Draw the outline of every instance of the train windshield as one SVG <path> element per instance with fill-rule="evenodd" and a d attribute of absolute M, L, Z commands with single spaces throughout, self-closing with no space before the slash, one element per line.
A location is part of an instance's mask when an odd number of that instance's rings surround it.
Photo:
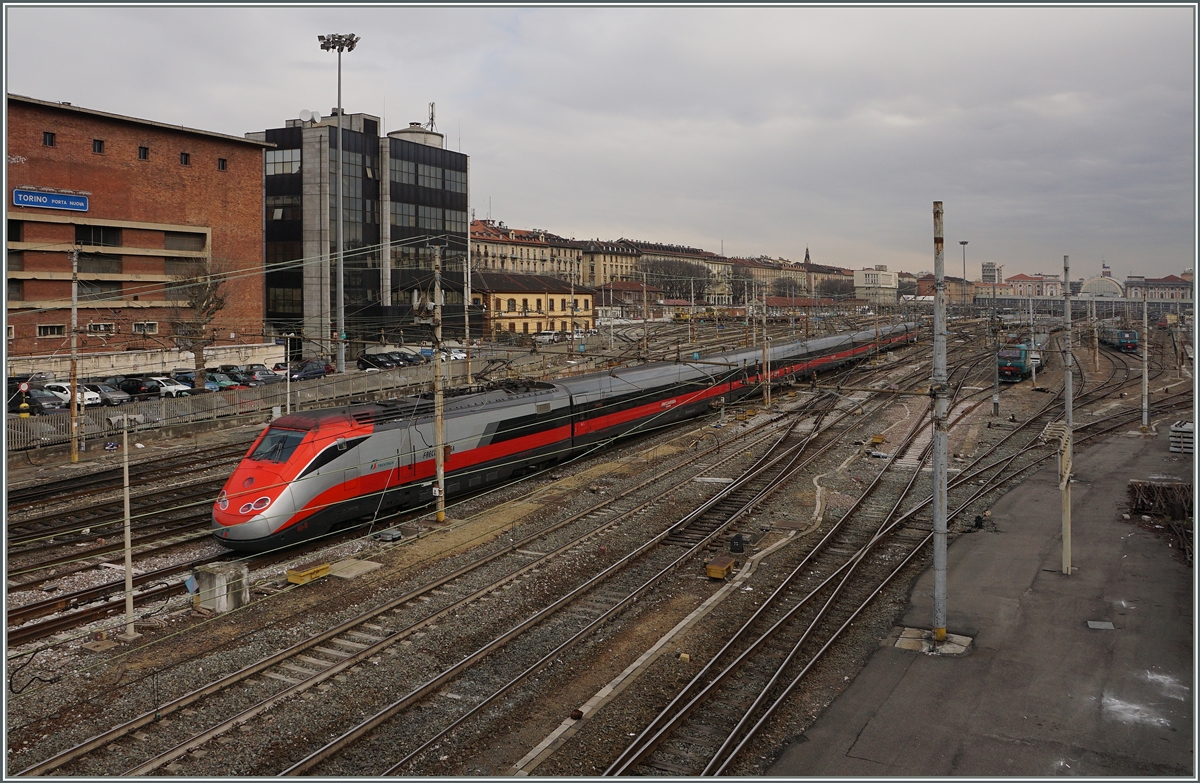
<path fill-rule="evenodd" d="M 1118 334 L 1118 338 L 1124 340 L 1135 340 L 1137 337 L 1137 333 L 1133 331 L 1120 331 Z"/>
<path fill-rule="evenodd" d="M 998 352 L 999 359 L 1021 359 L 1021 351 L 1016 349 L 1003 349 Z"/>
<path fill-rule="evenodd" d="M 279 463 L 286 462 L 303 439 L 307 432 L 272 427 L 269 430 L 255 449 L 248 458 L 257 461 L 267 461 Z"/>

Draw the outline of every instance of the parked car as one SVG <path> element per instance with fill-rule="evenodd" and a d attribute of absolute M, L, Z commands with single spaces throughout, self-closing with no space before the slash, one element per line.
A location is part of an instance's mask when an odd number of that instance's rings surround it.
<path fill-rule="evenodd" d="M 389 352 L 369 353 L 364 352 L 357 355 L 357 366 L 359 370 L 378 369 L 391 369 L 399 366 Z"/>
<path fill-rule="evenodd" d="M 260 385 L 266 385 L 284 382 L 286 379 L 284 375 L 275 372 L 264 368 L 253 371 L 248 376 L 251 382 Z"/>
<path fill-rule="evenodd" d="M 7 408 L 9 413 L 20 413 L 20 407 L 22 403 L 28 403 L 30 415 L 39 415 L 65 411 L 69 409 L 65 402 L 53 393 L 39 387 L 31 387 L 28 391 L 23 393 L 19 391 L 15 394 L 8 397 Z"/>
<path fill-rule="evenodd" d="M 52 393 L 69 406 L 71 395 L 71 388 L 69 383 L 55 381 L 42 384 L 42 388 Z M 85 406 L 101 404 L 101 399 L 99 394 L 79 384 L 76 393 L 76 399 Z"/>
<path fill-rule="evenodd" d="M 111 385 L 103 383 L 87 383 L 85 388 L 97 393 L 101 399 L 101 404 L 107 406 L 115 406 L 123 404 L 130 401 L 131 397 L 125 392 Z"/>
<path fill-rule="evenodd" d="M 232 388 L 250 388 L 239 381 L 232 378 L 230 376 L 215 369 L 206 369 L 206 378 L 216 383 L 221 390 Z"/>
<path fill-rule="evenodd" d="M 242 371 L 249 374 L 252 374 L 258 371 L 270 369 L 264 364 L 256 363 L 254 364 L 248 364 L 243 366 Z"/>
<path fill-rule="evenodd" d="M 399 367 L 414 365 L 422 363 L 420 357 L 403 351 L 391 351 L 386 354 L 396 362 L 396 366 Z"/>
<path fill-rule="evenodd" d="M 176 397 L 188 394 L 192 390 L 182 384 L 167 378 L 159 376 L 152 377 L 127 378 L 119 384 L 118 388 L 130 395 L 134 400 L 145 400 L 163 397 Z"/>
<path fill-rule="evenodd" d="M 323 360 L 318 359 L 299 363 L 290 371 L 291 380 L 298 381 L 324 377 L 327 373 L 326 364 Z"/>
<path fill-rule="evenodd" d="M 280 372 L 288 370 L 291 368 L 293 363 L 284 361 L 286 362 L 276 362 L 272 368 L 275 372 Z"/>
<path fill-rule="evenodd" d="M 187 372 L 178 372 L 173 374 L 171 379 L 176 381 L 192 390 L 192 393 L 203 392 L 213 392 L 221 390 L 221 386 L 206 373 L 204 386 L 203 390 L 197 390 L 196 387 L 195 371 L 189 371 Z"/>

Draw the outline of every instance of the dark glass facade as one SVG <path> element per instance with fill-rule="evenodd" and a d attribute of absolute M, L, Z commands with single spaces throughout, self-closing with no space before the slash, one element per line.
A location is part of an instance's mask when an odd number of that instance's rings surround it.
<path fill-rule="evenodd" d="M 443 269 L 447 294 L 443 320 L 447 338 L 461 336 L 464 315 L 461 295 L 468 236 L 468 155 L 412 141 L 386 137 L 387 161 L 382 158 L 378 123 L 365 116 L 355 123 L 347 113 L 342 154 L 342 185 L 345 310 L 347 335 L 353 342 L 372 343 L 400 333 L 410 342 L 429 328 L 415 324 L 411 304 L 412 290 L 429 288 L 433 251 L 427 244 L 434 239 L 444 240 Z M 315 293 L 305 290 L 303 264 L 322 262 L 319 258 L 304 258 L 303 218 L 307 210 L 328 208 L 331 313 L 336 313 L 337 212 L 334 186 L 337 174 L 338 134 L 336 126 L 295 127 L 266 130 L 265 140 L 278 145 L 265 153 L 265 200 L 266 314 L 269 327 L 276 333 L 303 333 L 305 299 Z M 328 174 L 320 178 L 323 187 L 328 187 L 328 201 L 318 201 L 310 194 L 305 202 L 302 167 L 317 165 L 317 161 L 302 160 L 306 132 L 311 144 L 313 130 L 328 134 Z M 382 300 L 382 263 L 391 263 L 391 304 Z M 383 177 L 388 177 L 389 197 L 383 201 Z M 472 315 L 472 329 L 482 328 L 482 321 Z M 384 233 L 390 234 L 387 247 L 383 245 Z M 363 128 L 363 132 L 349 129 L 352 124 Z"/>

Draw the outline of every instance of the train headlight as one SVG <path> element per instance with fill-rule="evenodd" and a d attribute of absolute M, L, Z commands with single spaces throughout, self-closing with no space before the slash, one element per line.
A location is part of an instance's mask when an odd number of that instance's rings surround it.
<path fill-rule="evenodd" d="M 217 497 L 216 502 L 219 508 L 223 511 L 227 510 L 229 505 L 226 491 L 222 490 Z"/>
<path fill-rule="evenodd" d="M 265 510 L 272 502 L 271 498 L 265 496 L 255 500 L 252 504 L 252 508 L 257 511 Z"/>
<path fill-rule="evenodd" d="M 253 508 L 251 503 L 246 503 L 241 506 L 239 510 L 240 514 L 248 514 L 252 512 Z"/>

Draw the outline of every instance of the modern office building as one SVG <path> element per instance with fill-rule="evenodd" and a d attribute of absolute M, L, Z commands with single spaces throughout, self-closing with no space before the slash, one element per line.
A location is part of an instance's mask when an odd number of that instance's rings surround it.
<path fill-rule="evenodd" d="M 259 141 L 11 94 L 7 96 L 8 199 L 6 249 L 8 355 L 60 355 L 70 347 L 72 252 L 78 252 L 78 350 L 87 353 L 180 347 L 177 341 L 197 320 L 187 304 L 192 281 L 211 273 L 224 275 L 224 306 L 202 325 L 210 345 L 260 343 L 264 336 L 263 257 L 263 157 L 265 144 Z"/>
<path fill-rule="evenodd" d="M 350 356 L 364 345 L 428 336 L 428 324 L 417 323 L 420 307 L 430 294 L 435 245 L 442 245 L 444 336 L 460 337 L 463 330 L 465 261 L 468 250 L 468 199 L 469 156 L 445 149 L 443 135 L 416 122 L 403 129 L 380 135 L 380 117 L 363 113 L 343 115 L 342 187 L 343 253 L 346 336 Z M 324 118 L 307 112 L 277 128 L 246 135 L 276 145 L 264 159 L 265 202 L 266 316 L 268 329 L 277 335 L 296 334 L 293 354 L 332 356 L 336 352 L 337 293 L 337 110 Z M 482 328 L 481 314 L 475 313 L 473 323 Z"/>

